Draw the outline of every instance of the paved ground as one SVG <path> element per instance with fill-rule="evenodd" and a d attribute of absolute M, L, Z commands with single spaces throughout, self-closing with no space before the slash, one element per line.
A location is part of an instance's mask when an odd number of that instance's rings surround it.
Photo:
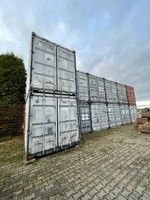
<path fill-rule="evenodd" d="M 1 199 L 22 199 L 26 200 L 33 199 L 51 199 L 49 200 L 58 199 L 67 199 L 71 200 L 82 199 L 86 200 L 90 199 L 94 200 L 99 199 L 109 200 L 113 199 L 124 200 L 128 199 L 131 200 L 137 199 L 150 200 L 150 134 L 140 134 L 135 130 L 133 125 L 127 125 L 119 128 L 105 131 L 98 133 L 87 134 L 83 139 L 82 143 L 78 147 L 43 158 L 30 165 L 25 166 L 20 163 L 16 164 L 8 164 L 3 168 L 3 173 L 1 177 Z"/>

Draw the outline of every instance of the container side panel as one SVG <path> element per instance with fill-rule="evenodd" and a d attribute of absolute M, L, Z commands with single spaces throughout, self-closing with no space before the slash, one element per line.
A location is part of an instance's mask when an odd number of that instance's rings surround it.
<path fill-rule="evenodd" d="M 75 59 L 74 52 L 72 52 L 61 47 L 57 47 L 57 58 L 58 64 L 57 62 L 58 70 L 58 90 L 63 93 L 63 92 L 73 94 L 77 93 L 76 92 L 76 75 L 75 71 L 76 71 L 75 63 Z"/>
<path fill-rule="evenodd" d="M 81 72 L 77 72 L 77 79 L 78 91 L 79 95 L 78 93 L 79 97 L 79 100 L 83 101 L 87 101 L 89 100 L 88 89 L 88 78 L 86 73 Z"/>
<path fill-rule="evenodd" d="M 79 141 L 79 135 L 78 118 L 77 107 L 77 103 L 75 98 L 71 98 L 59 97 L 58 100 L 58 113 L 59 119 L 58 123 L 59 127 L 58 133 L 59 141 L 59 146 L 62 147 L 67 145 L 71 146 L 73 142 L 74 143 Z"/>
<path fill-rule="evenodd" d="M 30 103 L 29 102 L 30 100 L 29 96 L 26 100 L 25 109 L 25 130 L 24 139 L 25 143 L 24 144 L 25 153 L 27 156 L 27 152 L 28 146 L 27 148 L 28 144 L 28 133 L 29 129 L 28 131 L 29 121 L 29 109 Z"/>
<path fill-rule="evenodd" d="M 33 49 L 32 70 L 32 74 L 31 83 L 32 87 L 41 90 L 48 90 L 53 91 L 57 90 L 56 83 L 56 46 L 55 46 L 51 43 L 41 39 L 35 36 L 33 39 Z"/>

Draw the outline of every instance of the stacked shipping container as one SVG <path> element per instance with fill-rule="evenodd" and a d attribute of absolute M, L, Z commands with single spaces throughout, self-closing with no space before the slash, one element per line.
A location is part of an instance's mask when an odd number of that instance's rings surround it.
<path fill-rule="evenodd" d="M 31 65 L 30 65 L 27 89 L 26 112 L 26 123 L 25 146 L 25 150 L 28 156 L 33 156 L 44 155 L 50 152 L 65 148 L 69 146 L 75 145 L 79 140 L 78 110 L 77 98 L 76 77 L 76 63 L 75 52 L 60 46 L 56 44 L 46 40 L 40 37 L 33 33 L 32 35 L 31 56 Z"/>
<path fill-rule="evenodd" d="M 137 115 L 136 109 L 136 105 L 130 105 L 131 103 L 131 91 L 127 93 L 127 86 L 108 80 L 95 76 L 82 72 L 78 71 L 77 73 L 78 91 L 79 95 L 80 125 L 80 130 L 82 133 L 86 132 L 95 131 L 99 131 L 106 128 L 110 127 L 114 127 L 118 126 L 132 122 L 135 122 Z M 135 97 L 133 102 L 134 90 L 132 90 L 132 104 L 135 104 Z M 130 94 L 128 99 L 128 93 Z"/>
<path fill-rule="evenodd" d="M 80 141 L 79 133 L 94 131 L 99 131 L 111 127 L 115 127 L 135 121 L 137 116 L 134 89 L 131 87 L 127 86 L 108 80 L 82 72 L 76 72 L 76 59 L 75 52 L 42 38 L 33 33 L 32 35 L 31 50 L 31 62 L 28 74 L 27 86 L 26 107 L 25 145 L 25 149 L 27 156 L 35 156 L 44 155 L 48 153 L 74 145 Z"/>
<path fill-rule="evenodd" d="M 86 132 L 91 132 L 91 125 L 92 127 L 91 120 L 91 109 L 89 103 L 89 88 L 88 75 L 85 73 L 81 72 L 77 72 L 77 85 L 78 91 L 79 107 L 79 113 L 80 131 L 81 133 Z"/>

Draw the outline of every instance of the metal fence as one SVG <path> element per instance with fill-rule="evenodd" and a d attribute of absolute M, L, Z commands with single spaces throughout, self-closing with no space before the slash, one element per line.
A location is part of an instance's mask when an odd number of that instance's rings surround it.
<path fill-rule="evenodd" d="M 11 163 L 15 164 L 16 163 L 22 163 L 24 158 L 24 104 L 19 104 L 21 105 L 5 106 L 0 106 L 0 161 L 1 159 L 0 165 L 0 169 L 1 167 L 3 168 L 9 164 Z"/>

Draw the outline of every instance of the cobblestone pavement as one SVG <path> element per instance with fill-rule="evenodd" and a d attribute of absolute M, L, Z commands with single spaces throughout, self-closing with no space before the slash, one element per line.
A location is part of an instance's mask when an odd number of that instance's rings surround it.
<path fill-rule="evenodd" d="M 17 166 L 9 163 L 3 170 L 3 175 L 0 182 L 1 190 L 1 199 L 21 199 L 25 200 L 36 199 L 47 199 L 51 200 L 56 199 L 64 200 L 67 199 L 72 200 L 81 199 L 86 200 L 90 199 L 94 200 L 99 199 L 109 200 L 113 199 L 124 200 L 128 199 L 133 200 L 139 199 L 142 200 L 150 200 L 150 135 L 138 133 L 135 129 L 133 125 L 127 125 L 115 129 L 111 129 L 98 133 L 92 133 L 84 136 L 80 145 L 74 148 L 42 158 L 31 164 L 26 166 L 24 165 Z"/>

